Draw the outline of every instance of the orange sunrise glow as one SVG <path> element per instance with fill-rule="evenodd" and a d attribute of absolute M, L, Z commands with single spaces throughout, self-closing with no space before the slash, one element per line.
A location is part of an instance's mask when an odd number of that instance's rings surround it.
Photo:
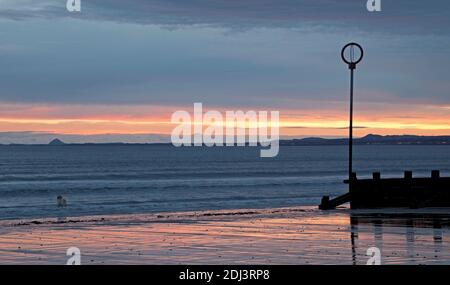
<path fill-rule="evenodd" d="M 3 111 L 0 120 L 0 132 L 21 132 L 26 131 L 84 135 L 105 134 L 169 134 L 174 126 L 170 121 L 172 112 L 179 110 L 185 110 L 192 113 L 192 106 L 151 106 L 77 105 L 73 106 L 61 105 L 36 105 L 2 104 L 0 107 Z M 401 106 L 396 109 L 386 105 L 385 112 L 380 114 L 368 104 L 361 104 L 360 111 L 356 111 L 355 124 L 355 133 L 361 136 L 369 133 L 386 134 L 444 135 L 450 134 L 450 106 L 431 106 L 427 105 Z M 308 109 L 288 110 L 280 110 L 280 135 L 285 136 L 345 136 L 348 123 L 345 105 L 341 104 L 342 110 L 315 110 Z M 234 109 L 220 107 L 222 111 Z M 241 110 L 246 112 L 250 108 Z"/>

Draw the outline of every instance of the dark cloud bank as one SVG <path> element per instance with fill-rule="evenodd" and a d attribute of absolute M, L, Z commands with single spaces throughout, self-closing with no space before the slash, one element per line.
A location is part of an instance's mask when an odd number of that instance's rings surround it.
<path fill-rule="evenodd" d="M 325 29 L 360 29 L 367 32 L 400 33 L 419 33 L 448 34 L 450 30 L 450 3 L 444 0 L 428 1 L 420 1 L 400 0 L 392 1 L 386 0 L 382 1 L 382 13 L 369 13 L 366 9 L 366 0 L 213 0 L 130 0 L 126 1 L 120 0 L 82 0 L 82 13 L 66 13 L 65 8 L 66 0 L 29 1 L 7 2 L 0 7 L 0 17 L 5 18 L 19 20 L 35 17 L 46 18 L 73 17 L 90 20 L 159 25 L 175 28 L 181 25 L 208 25 L 236 29 L 247 29 L 257 27 L 275 27 L 292 28 L 313 27 Z"/>

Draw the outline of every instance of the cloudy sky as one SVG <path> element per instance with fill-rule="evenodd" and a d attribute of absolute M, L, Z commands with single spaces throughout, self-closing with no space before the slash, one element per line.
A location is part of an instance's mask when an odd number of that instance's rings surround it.
<path fill-rule="evenodd" d="M 442 0 L 428 1 L 382 0 L 382 12 L 369 13 L 366 8 L 366 0 L 108 0 L 81 0 L 82 12 L 72 14 L 66 10 L 66 0 L 0 0 L 0 142 L 30 142 L 33 132 L 37 135 L 52 133 L 63 134 L 70 138 L 85 135 L 115 134 L 114 141 L 122 135 L 169 134 L 173 127 L 170 123 L 171 113 L 177 110 L 192 111 L 194 102 L 202 102 L 205 109 L 228 110 L 280 110 L 282 134 L 286 136 L 345 136 L 348 107 L 348 68 L 341 62 L 339 54 L 341 47 L 350 41 L 357 41 L 365 48 L 365 56 L 356 71 L 355 116 L 358 136 L 369 133 L 390 134 L 450 134 L 450 2 Z"/>

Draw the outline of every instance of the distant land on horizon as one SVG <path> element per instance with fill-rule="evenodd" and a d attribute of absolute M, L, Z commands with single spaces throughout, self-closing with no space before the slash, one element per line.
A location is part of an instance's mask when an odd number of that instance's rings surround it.
<path fill-rule="evenodd" d="M 369 134 L 360 138 L 354 138 L 353 142 L 356 145 L 450 145 L 450 136 L 429 136 L 407 135 L 384 135 Z M 310 137 L 298 139 L 284 139 L 280 140 L 280 146 L 304 146 L 325 145 L 323 146 L 332 145 L 348 145 L 348 138 L 332 138 Z M 106 142 L 92 142 L 70 143 L 64 143 L 60 138 L 55 138 L 47 144 L 42 143 L 36 144 L 0 144 L 3 145 L 49 145 L 53 146 L 72 145 L 171 145 L 170 142 Z"/>
<path fill-rule="evenodd" d="M 353 143 L 357 145 L 450 145 L 450 136 L 428 136 L 406 135 L 384 135 L 369 134 L 365 136 L 360 138 L 354 138 Z M 280 145 L 348 145 L 348 138 L 335 138 L 335 139 L 315 137 L 307 137 L 309 138 L 286 140 L 280 140 Z"/>

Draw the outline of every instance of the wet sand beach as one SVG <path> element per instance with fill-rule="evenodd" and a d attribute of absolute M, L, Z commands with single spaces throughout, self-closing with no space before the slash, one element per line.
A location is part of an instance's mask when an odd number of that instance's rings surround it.
<path fill-rule="evenodd" d="M 311 207 L 259 210 L 216 211 L 114 216 L 67 218 L 41 220 L 3 221 L 0 225 L 0 264 L 65 264 L 68 259 L 66 252 L 69 247 L 78 247 L 81 252 L 81 264 L 361 264 L 365 264 L 370 257 L 365 254 L 368 248 L 377 247 L 381 250 L 381 264 L 450 264 L 450 216 L 447 209 L 402 210 L 364 211 L 352 211 L 346 208 L 330 211 L 319 211 Z"/>

